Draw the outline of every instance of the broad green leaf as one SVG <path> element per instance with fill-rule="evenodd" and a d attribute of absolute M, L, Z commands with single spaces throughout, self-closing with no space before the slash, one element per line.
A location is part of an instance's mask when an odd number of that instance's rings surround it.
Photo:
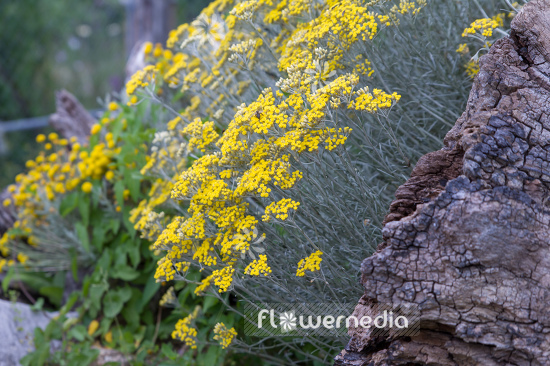
<path fill-rule="evenodd" d="M 131 296 L 131 292 L 130 288 L 124 288 L 122 289 L 109 291 L 104 297 L 103 299 L 104 313 L 106 317 L 114 318 L 115 316 L 119 314 L 123 307 L 124 303 L 128 301 Z"/>
<path fill-rule="evenodd" d="M 39 293 L 44 296 L 48 297 L 51 302 L 57 305 L 59 305 L 61 302 L 63 294 L 63 288 L 55 286 L 46 286 L 40 288 Z"/>
<path fill-rule="evenodd" d="M 137 278 L 141 273 L 141 272 L 130 267 L 126 265 L 122 265 L 124 266 L 116 266 L 112 268 L 111 275 L 114 278 L 123 279 L 121 280 L 127 281 L 131 281 Z"/>
<path fill-rule="evenodd" d="M 88 195 L 82 194 L 80 196 L 79 194 L 78 206 L 79 212 L 81 216 L 83 226 L 87 227 L 89 225 L 90 209 L 90 199 Z"/>
<path fill-rule="evenodd" d="M 130 241 L 129 243 L 128 241 L 127 251 L 132 267 L 135 268 L 139 265 L 140 261 L 140 247 L 139 242 Z"/>
<path fill-rule="evenodd" d="M 75 339 L 81 342 L 85 340 L 87 334 L 87 330 L 85 326 L 81 324 L 78 324 L 69 330 L 68 334 L 74 338 Z"/>
<path fill-rule="evenodd" d="M 63 199 L 60 204 L 59 211 L 61 216 L 64 217 L 74 210 L 77 207 L 79 199 L 79 193 L 77 192 L 73 192 L 71 193 L 66 195 Z"/>
<path fill-rule="evenodd" d="M 7 274 L 6 275 L 2 281 L 2 289 L 4 293 L 7 293 L 11 280 L 13 277 L 15 273 L 14 267 L 10 267 Z"/>
<path fill-rule="evenodd" d="M 152 298 L 157 292 L 160 288 L 161 284 L 156 282 L 156 279 L 151 275 L 148 279 L 144 289 L 143 292 L 140 303 L 138 307 L 139 312 L 141 313 L 145 305 L 149 303 L 149 302 Z"/>
<path fill-rule="evenodd" d="M 102 226 L 95 226 L 92 231 L 92 244 L 95 249 L 100 252 L 102 250 L 105 240 L 106 232 L 108 229 L 108 227 Z"/>
<path fill-rule="evenodd" d="M 86 252 L 90 252 L 89 235 L 88 236 L 87 226 L 81 222 L 77 222 L 74 224 L 77 236 Z"/>
<path fill-rule="evenodd" d="M 122 207 L 123 207 L 124 201 L 124 193 L 123 193 L 125 188 L 124 183 L 121 179 L 114 184 L 114 186 L 115 198 L 118 204 Z"/>

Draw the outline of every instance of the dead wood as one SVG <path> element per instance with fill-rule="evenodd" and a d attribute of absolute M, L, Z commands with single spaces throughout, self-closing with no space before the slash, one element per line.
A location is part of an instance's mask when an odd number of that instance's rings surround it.
<path fill-rule="evenodd" d="M 383 229 L 384 241 L 374 255 L 364 260 L 361 270 L 364 295 L 357 306 L 356 313 L 366 312 L 374 304 L 404 305 L 416 307 L 420 315 L 420 333 L 411 337 L 374 337 L 369 329 L 348 329 L 352 340 L 337 358 L 336 365 L 484 365 L 550 365 L 550 359 L 550 65 L 550 0 L 534 0 L 525 5 L 513 21 L 511 35 L 495 43 L 488 54 L 480 59 L 481 69 L 473 84 L 466 109 L 446 137 L 443 150 L 425 155 L 418 163 L 409 181 L 399 188 Z"/>

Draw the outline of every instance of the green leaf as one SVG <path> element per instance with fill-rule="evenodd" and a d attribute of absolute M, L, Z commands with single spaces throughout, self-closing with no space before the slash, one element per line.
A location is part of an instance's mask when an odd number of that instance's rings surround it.
<path fill-rule="evenodd" d="M 120 135 L 123 129 L 122 121 L 120 119 L 115 121 L 110 125 L 110 129 L 113 134 L 113 138 L 115 142 L 116 141 Z"/>
<path fill-rule="evenodd" d="M 89 288 L 89 297 L 91 301 L 91 304 L 97 308 L 101 307 L 100 306 L 100 302 L 103 295 L 108 289 L 108 285 L 106 284 L 91 284 Z"/>
<path fill-rule="evenodd" d="M 140 247 L 139 242 L 129 242 L 127 248 L 127 253 L 133 268 L 135 268 L 139 265 L 140 261 Z"/>
<path fill-rule="evenodd" d="M 60 204 L 59 211 L 61 216 L 64 217 L 74 210 L 77 207 L 79 199 L 79 193 L 77 192 L 73 192 L 71 193 L 66 195 L 63 199 Z"/>
<path fill-rule="evenodd" d="M 44 286 L 52 286 L 52 282 L 45 278 L 41 274 L 35 273 L 16 273 L 13 267 L 11 267 L 2 282 L 2 289 L 6 292 L 9 287 L 10 281 L 22 281 L 28 286 L 37 291 Z"/>
<path fill-rule="evenodd" d="M 45 364 L 48 359 L 50 355 L 50 342 L 45 342 L 41 344 L 40 344 L 37 350 L 37 359 L 36 364 L 37 366 L 41 366 Z"/>
<path fill-rule="evenodd" d="M 45 298 L 41 297 L 35 302 L 35 304 L 31 306 L 31 310 L 34 311 L 41 311 L 43 307 L 44 303 L 44 299 Z"/>
<path fill-rule="evenodd" d="M 130 175 L 129 180 L 127 183 L 128 188 L 130 191 L 131 196 L 134 201 L 138 201 L 140 197 L 140 191 L 141 183 L 143 179 L 143 176 L 138 172 L 132 172 Z"/>
<path fill-rule="evenodd" d="M 105 295 L 103 299 L 104 313 L 106 317 L 113 318 L 120 313 L 123 307 L 124 303 L 128 301 L 131 296 L 131 292 L 130 288 L 124 288 L 122 289 L 110 291 Z"/>
<path fill-rule="evenodd" d="M 78 207 L 81 217 L 83 225 L 83 226 L 87 227 L 89 225 L 90 209 L 90 199 L 88 195 L 80 195 L 78 202 Z"/>
<path fill-rule="evenodd" d="M 113 220 L 109 220 L 109 226 L 108 226 L 114 234 L 117 234 L 119 230 L 121 222 L 120 220 L 116 219 L 111 219 Z"/>
<path fill-rule="evenodd" d="M 74 252 L 76 251 L 72 247 L 70 251 L 74 253 L 71 253 L 71 272 L 74 280 L 77 281 L 78 281 L 78 263 L 76 254 Z"/>
<path fill-rule="evenodd" d="M 218 358 L 221 347 L 209 347 L 208 350 L 205 355 L 204 355 L 202 364 L 207 365 L 216 365 L 217 363 L 216 361 Z"/>
<path fill-rule="evenodd" d="M 175 360 L 178 356 L 178 355 L 172 348 L 172 346 L 166 343 L 163 343 L 162 346 L 161 351 L 163 355 L 172 360 Z"/>
<path fill-rule="evenodd" d="M 75 339 L 81 342 L 85 340 L 87 334 L 87 330 L 85 326 L 81 324 L 78 324 L 70 329 L 68 334 L 74 338 Z"/>
<path fill-rule="evenodd" d="M 4 293 L 7 293 L 11 280 L 15 274 L 14 267 L 10 267 L 7 274 L 6 275 L 2 281 L 2 289 Z"/>
<path fill-rule="evenodd" d="M 108 228 L 102 225 L 100 226 L 96 226 L 93 228 L 92 235 L 92 246 L 95 248 L 100 252 L 102 250 L 105 240 L 106 232 Z"/>
<path fill-rule="evenodd" d="M 133 341 L 135 346 L 138 347 L 139 347 L 140 343 L 143 341 L 145 334 L 147 328 L 143 325 L 139 327 L 138 331 L 133 333 Z"/>
<path fill-rule="evenodd" d="M 202 309 L 204 313 L 211 307 L 219 302 L 217 298 L 213 296 L 205 296 L 205 300 L 204 300 Z"/>
<path fill-rule="evenodd" d="M 74 224 L 77 236 L 86 252 L 90 252 L 89 235 L 88 236 L 87 226 L 81 222 L 77 222 Z"/>
<path fill-rule="evenodd" d="M 104 270 L 104 274 L 110 267 L 112 258 L 111 251 L 110 249 L 105 249 L 107 250 L 104 250 L 101 257 L 97 263 L 96 268 L 100 268 L 100 269 Z"/>
<path fill-rule="evenodd" d="M 141 300 L 138 306 L 138 307 L 140 314 L 146 304 L 148 304 L 155 294 L 157 293 L 161 286 L 161 284 L 156 282 L 156 279 L 152 276 L 151 275 L 148 279 L 142 294 Z"/>
<path fill-rule="evenodd" d="M 75 304 L 79 297 L 79 295 L 77 292 L 73 292 L 69 297 L 65 305 L 61 308 L 60 313 L 61 314 L 63 315 L 68 313 L 72 308 Z"/>
<path fill-rule="evenodd" d="M 44 296 L 48 297 L 50 301 L 58 306 L 61 302 L 63 294 L 63 288 L 55 286 L 46 286 L 40 288 L 39 293 Z"/>
<path fill-rule="evenodd" d="M 120 180 L 116 182 L 114 186 L 115 196 L 117 203 L 122 207 L 123 207 L 124 201 L 124 195 L 123 193 L 125 188 L 124 183 L 122 180 Z"/>
<path fill-rule="evenodd" d="M 100 189 L 93 189 L 91 193 L 92 203 L 92 208 L 95 209 L 98 207 L 101 191 L 101 187 L 98 188 Z"/>
<path fill-rule="evenodd" d="M 123 316 L 130 329 L 135 329 L 140 323 L 140 317 L 138 311 L 138 306 L 141 293 L 137 289 L 133 289 L 133 294 L 131 299 L 127 302 L 122 311 Z"/>
<path fill-rule="evenodd" d="M 121 279 L 125 281 L 131 281 L 136 279 L 141 273 L 141 272 L 130 267 L 126 265 L 121 265 L 113 268 L 111 273 L 111 277 Z"/>

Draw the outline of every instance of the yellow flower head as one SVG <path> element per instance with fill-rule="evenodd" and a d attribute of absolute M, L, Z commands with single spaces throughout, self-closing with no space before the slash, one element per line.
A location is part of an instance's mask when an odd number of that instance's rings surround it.
<path fill-rule="evenodd" d="M 313 253 L 308 257 L 299 261 L 296 276 L 302 277 L 305 276 L 305 270 L 311 271 L 315 271 L 320 270 L 320 264 L 322 260 L 321 255 L 324 253 L 318 250 Z"/>
<path fill-rule="evenodd" d="M 91 336 L 96 332 L 99 327 L 99 322 L 96 320 L 92 320 L 89 325 L 88 330 L 88 334 Z"/>
<path fill-rule="evenodd" d="M 101 125 L 97 124 L 94 124 L 91 129 L 91 134 L 94 135 L 98 133 L 101 129 Z"/>
<path fill-rule="evenodd" d="M 225 323 L 217 323 L 214 329 L 214 340 L 218 340 L 223 349 L 227 348 L 231 343 L 234 338 L 237 334 L 236 330 L 233 328 L 228 329 L 224 324 Z"/>
<path fill-rule="evenodd" d="M 92 183 L 88 182 L 84 182 L 86 183 L 83 183 L 81 188 L 83 192 L 88 193 L 90 193 L 91 192 L 93 187 Z"/>
<path fill-rule="evenodd" d="M 109 103 L 108 108 L 111 111 L 116 111 L 119 107 L 117 103 L 113 101 Z"/>

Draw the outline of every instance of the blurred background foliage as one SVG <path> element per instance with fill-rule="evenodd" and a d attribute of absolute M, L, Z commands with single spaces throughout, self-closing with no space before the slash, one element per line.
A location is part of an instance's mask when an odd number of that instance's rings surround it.
<path fill-rule="evenodd" d="M 119 50 L 132 48 L 126 36 L 128 11 L 135 3 L 146 0 L 51 0 L 47 1 L 25 0 L 1 0 L 0 5 L 0 81 L 0 176 L 0 189 L 6 186 L 23 170 L 25 161 L 37 155 L 39 148 L 33 141 L 37 134 L 50 132 L 46 125 L 47 117 L 34 119 L 55 112 L 55 90 L 65 89 L 74 94 L 86 108 L 93 110 L 100 108 L 96 98 L 123 88 L 125 76 L 125 66 L 128 54 Z M 181 23 L 191 21 L 209 1 L 205 0 L 151 0 L 168 2 L 173 9 L 168 20 L 170 29 Z M 32 124 L 44 127 L 28 128 Z"/>

